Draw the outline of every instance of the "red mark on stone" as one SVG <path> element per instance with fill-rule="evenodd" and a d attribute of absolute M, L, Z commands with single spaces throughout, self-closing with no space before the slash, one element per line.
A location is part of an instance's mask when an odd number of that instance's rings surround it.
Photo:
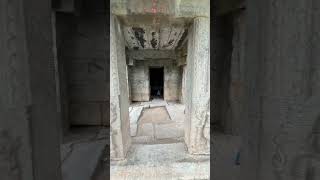
<path fill-rule="evenodd" d="M 152 8 L 152 11 L 155 15 L 157 13 L 157 9 L 156 8 Z"/>

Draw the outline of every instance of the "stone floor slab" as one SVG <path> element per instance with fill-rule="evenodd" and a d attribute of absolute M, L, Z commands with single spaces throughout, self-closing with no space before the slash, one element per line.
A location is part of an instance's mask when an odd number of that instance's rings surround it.
<path fill-rule="evenodd" d="M 130 153 L 129 153 L 127 161 L 114 163 L 112 164 L 110 169 L 111 179 L 116 179 L 120 180 L 124 179 L 131 180 L 147 180 L 174 179 L 210 179 L 210 163 L 209 156 L 202 156 L 203 158 L 201 160 L 192 158 L 187 154 L 184 143 L 173 143 L 171 144 L 141 145 L 134 145 Z"/>
<path fill-rule="evenodd" d="M 156 124 L 155 127 L 155 135 L 156 139 L 160 139 L 175 138 L 183 137 L 184 136 L 184 132 L 183 125 L 176 123 L 170 123 L 166 124 Z"/>

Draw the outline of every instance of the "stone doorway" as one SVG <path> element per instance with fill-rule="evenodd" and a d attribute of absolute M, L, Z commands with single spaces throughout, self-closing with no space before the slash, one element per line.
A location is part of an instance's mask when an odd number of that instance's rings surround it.
<path fill-rule="evenodd" d="M 150 93 L 151 99 L 159 98 L 163 99 L 164 89 L 164 68 L 162 67 L 150 67 L 149 69 L 150 87 Z"/>
<path fill-rule="evenodd" d="M 167 179 L 209 179 L 209 163 L 210 98 L 209 23 L 209 17 L 191 17 L 187 14 L 177 17 L 175 11 L 166 15 L 155 16 L 151 14 L 139 12 L 131 14 L 122 14 L 115 8 L 112 14 L 110 25 L 110 121 L 111 128 L 110 137 L 110 153 L 111 163 L 110 172 L 112 179 L 156 179 L 160 178 Z M 133 11 L 140 5 L 129 3 L 127 8 Z M 168 1 L 165 7 L 176 7 L 180 4 L 171 4 L 172 1 Z"/>

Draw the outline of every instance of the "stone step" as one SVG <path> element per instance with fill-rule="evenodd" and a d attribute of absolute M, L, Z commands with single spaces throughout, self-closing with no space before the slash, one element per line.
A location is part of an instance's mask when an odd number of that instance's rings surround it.
<path fill-rule="evenodd" d="M 186 149 L 184 143 L 170 143 L 172 144 L 133 145 L 128 155 L 128 158 L 124 161 L 111 162 L 110 173 L 112 179 L 122 180 L 121 179 L 133 180 L 137 179 L 142 180 L 146 179 L 150 180 L 165 179 L 210 179 L 210 156 L 192 156 L 187 154 Z"/>
<path fill-rule="evenodd" d="M 103 140 L 89 141 L 83 142 L 79 142 L 75 144 L 70 144 L 69 149 L 65 147 L 64 146 L 63 151 L 69 151 L 66 153 L 62 153 L 64 159 L 62 163 L 62 179 L 65 180 L 91 180 L 92 175 L 93 175 L 105 148 L 107 144 L 107 142 L 104 138 Z"/>

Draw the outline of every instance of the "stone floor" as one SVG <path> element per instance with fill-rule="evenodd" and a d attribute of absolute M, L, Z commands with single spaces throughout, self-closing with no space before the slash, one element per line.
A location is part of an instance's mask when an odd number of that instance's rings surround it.
<path fill-rule="evenodd" d="M 177 103 L 172 103 L 161 100 L 155 99 L 149 102 L 135 103 L 131 105 L 129 110 L 130 114 L 130 124 L 132 140 L 132 145 L 125 161 L 115 161 L 111 162 L 110 173 L 112 180 L 120 180 L 124 179 L 129 180 L 147 180 L 168 179 L 209 179 L 210 167 L 210 163 L 209 156 L 192 156 L 188 155 L 186 149 L 183 138 L 184 138 L 184 105 Z"/>
<path fill-rule="evenodd" d="M 94 173 L 96 169 L 97 165 L 102 157 L 104 151 L 109 143 L 109 136 L 107 135 L 108 129 L 100 127 L 78 127 L 76 128 L 72 128 L 68 134 L 63 138 L 63 143 L 61 146 L 62 176 L 63 180 L 91 180 Z"/>
<path fill-rule="evenodd" d="M 240 149 L 241 141 L 241 140 L 239 136 L 234 136 L 216 132 L 215 131 L 213 135 L 212 150 L 212 157 L 213 167 L 220 167 L 218 168 L 213 168 L 212 174 L 212 178 L 215 180 L 238 180 L 240 175 L 240 170 L 241 161 L 240 162 L 239 160 L 240 164 L 236 164 L 237 159 L 237 155 Z M 240 155 L 240 160 L 241 160 L 241 156 Z"/>
<path fill-rule="evenodd" d="M 184 143 L 180 142 L 181 143 L 157 144 L 152 144 L 148 145 L 144 144 L 134 144 L 131 148 L 128 157 L 125 161 L 112 162 L 110 170 L 111 178 L 113 180 L 120 180 L 124 179 L 129 180 L 152 180 L 185 179 L 191 180 L 196 179 L 209 179 L 210 167 L 210 161 L 209 156 L 196 156 L 194 157 L 187 154 Z"/>
<path fill-rule="evenodd" d="M 141 103 L 135 103 L 130 106 L 130 120 L 131 124 L 135 125 L 136 129 L 131 131 L 132 139 L 132 144 L 126 160 L 122 161 L 113 161 L 109 166 L 109 138 L 107 134 L 108 129 L 96 127 L 73 128 L 67 136 L 63 140 L 63 144 L 61 148 L 61 152 L 63 180 L 104 180 L 109 179 L 109 173 L 112 180 L 142 180 L 146 179 L 150 180 L 185 179 L 207 179 L 211 178 L 217 180 L 238 180 L 241 166 L 236 164 L 236 156 L 240 149 L 240 145 L 241 141 L 239 137 L 216 132 L 214 134 L 212 150 L 213 166 L 218 168 L 214 168 L 210 176 L 210 163 L 209 156 L 192 156 L 187 153 L 183 137 L 184 105 L 176 103 L 168 103 L 164 101 L 155 100 L 151 102 Z"/>

